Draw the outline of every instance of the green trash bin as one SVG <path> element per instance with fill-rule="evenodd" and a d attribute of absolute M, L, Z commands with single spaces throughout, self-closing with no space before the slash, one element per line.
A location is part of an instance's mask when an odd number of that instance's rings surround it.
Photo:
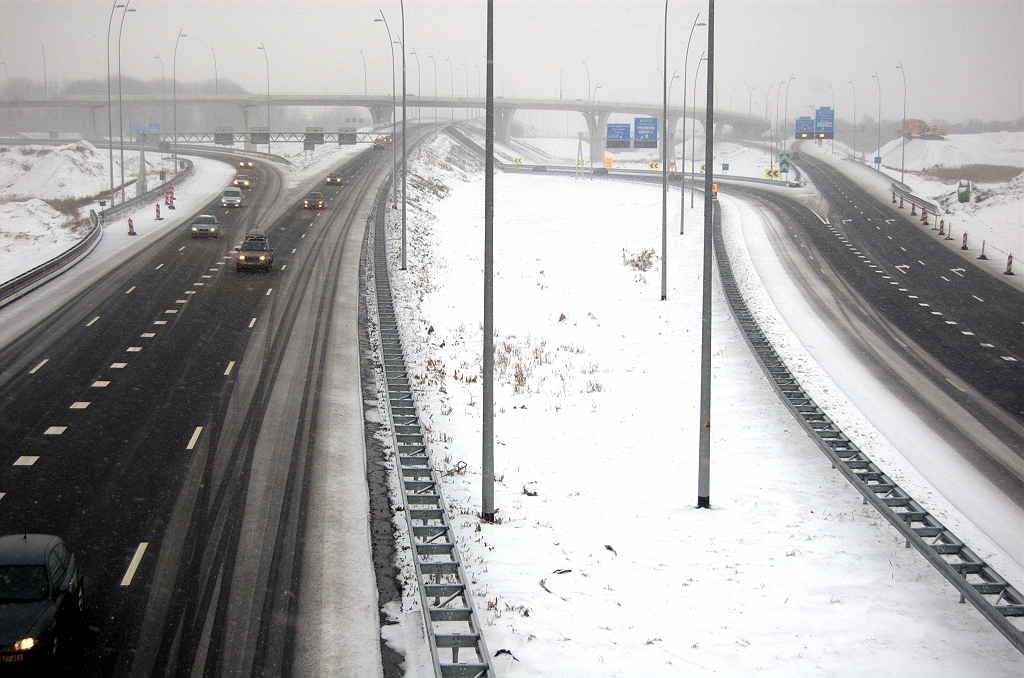
<path fill-rule="evenodd" d="M 970 182 L 967 180 L 960 180 L 958 187 L 958 202 L 962 203 L 966 203 L 970 202 Z"/>

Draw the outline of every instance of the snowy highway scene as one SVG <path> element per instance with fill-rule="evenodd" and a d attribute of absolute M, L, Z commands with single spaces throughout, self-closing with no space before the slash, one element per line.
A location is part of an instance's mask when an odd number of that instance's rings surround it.
<path fill-rule="evenodd" d="M 249 1 L 0 0 L 0 573 L 0 676 L 271 678 L 339 677 L 930 676 L 1021 677 L 1024 666 L 1024 5 L 1018 0 L 551 1 L 517 0 Z"/>

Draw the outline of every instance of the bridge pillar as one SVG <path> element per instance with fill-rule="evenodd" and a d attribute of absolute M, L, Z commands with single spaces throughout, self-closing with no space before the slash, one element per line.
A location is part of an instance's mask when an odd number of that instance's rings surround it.
<path fill-rule="evenodd" d="M 588 129 L 589 134 L 590 156 L 590 163 L 591 167 L 603 167 L 605 154 L 605 129 L 611 112 L 599 111 L 587 111 L 581 112 L 585 119 Z"/>
<path fill-rule="evenodd" d="M 371 106 L 369 109 L 372 121 L 375 124 L 379 124 L 384 122 L 388 122 L 392 120 L 393 106 Z"/>
<path fill-rule="evenodd" d="M 107 110 L 106 107 L 92 107 L 93 127 L 93 141 L 99 141 L 103 139 L 104 135 L 101 131 L 103 127 L 102 123 L 106 121 L 105 116 Z"/>
<path fill-rule="evenodd" d="M 250 124 L 250 112 L 257 107 L 247 106 L 242 106 L 242 111 L 244 123 L 244 131 L 248 133 L 251 129 Z M 249 152 L 254 152 L 256 149 L 254 144 L 252 144 L 248 135 L 243 143 L 243 150 Z"/>
<path fill-rule="evenodd" d="M 516 109 L 506 108 L 495 109 L 495 141 L 502 144 L 509 145 L 511 141 L 511 129 L 516 111 Z"/>
<path fill-rule="evenodd" d="M 667 143 L 667 152 L 666 156 L 670 163 L 678 160 L 675 155 L 675 139 L 676 135 L 675 131 L 679 121 L 683 117 L 680 115 L 670 115 L 666 126 L 663 133 L 664 139 L 663 143 Z M 680 171 L 681 167 L 677 164 L 676 170 Z"/>

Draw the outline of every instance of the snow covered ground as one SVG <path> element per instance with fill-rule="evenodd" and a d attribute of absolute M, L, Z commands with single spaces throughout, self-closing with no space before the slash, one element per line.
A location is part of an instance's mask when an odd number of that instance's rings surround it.
<path fill-rule="evenodd" d="M 445 494 L 491 652 L 510 650 L 494 660 L 500 675 L 612 676 L 617 675 L 875 675 L 882 664 L 887 673 L 923 676 L 953 671 L 975 676 L 1019 676 L 1024 661 L 943 579 L 870 509 L 814 446 L 772 392 L 735 328 L 719 289 L 715 294 L 711 511 L 695 510 L 698 428 L 701 205 L 687 215 L 688 235 L 670 237 L 668 302 L 659 301 L 660 189 L 653 187 L 556 176 L 502 175 L 496 177 L 495 367 L 496 500 L 499 524 L 480 524 L 479 515 L 483 183 L 477 162 L 442 135 L 412 167 L 408 272 L 398 272 L 392 251 L 392 281 L 407 359 L 433 462 L 444 476 Z M 859 437 L 879 436 L 808 356 L 801 369 L 833 393 L 832 402 L 863 424 Z M 731 247 L 743 258 L 743 233 L 732 223 Z M 759 308 L 785 326 L 770 302 Z M 411 655 L 412 675 L 423 675 L 423 664 Z M 415 593 L 408 591 L 404 610 L 416 607 Z M 403 577 L 412 583 L 411 563 L 403 562 Z M 890 460 L 914 471 L 896 452 Z"/>

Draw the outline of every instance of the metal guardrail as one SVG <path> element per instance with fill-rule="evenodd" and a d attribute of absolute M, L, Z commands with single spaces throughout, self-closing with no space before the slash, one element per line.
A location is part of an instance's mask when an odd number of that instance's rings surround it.
<path fill-rule="evenodd" d="M 1019 652 L 1024 653 L 1024 631 L 1009 618 L 1024 618 L 1024 596 L 904 490 L 847 437 L 804 390 L 774 349 L 747 307 L 735 279 L 721 232 L 720 215 L 716 209 L 713 221 L 715 250 L 720 277 L 733 316 L 743 333 L 745 340 L 774 389 L 811 438 L 849 482 L 861 493 L 865 504 L 870 504 L 905 538 L 907 547 L 914 546 L 960 593 L 960 602 L 969 601 Z"/>
<path fill-rule="evenodd" d="M 171 179 L 161 184 L 141 195 L 99 212 L 102 224 L 109 218 L 122 211 L 142 204 L 156 197 L 162 196 L 167 187 L 174 182 L 179 182 L 185 179 L 193 172 L 194 164 L 191 160 L 183 158 L 178 159 L 186 164 L 186 168 L 180 172 Z"/>
<path fill-rule="evenodd" d="M 467 677 L 490 678 L 494 675 L 453 532 L 450 526 L 437 472 L 431 465 L 410 384 L 392 299 L 387 264 L 385 221 L 387 194 L 391 183 L 387 180 L 379 191 L 371 217 L 374 221 L 373 238 L 374 285 L 378 326 L 381 340 L 380 357 L 385 379 L 386 397 L 404 513 L 411 543 L 413 561 L 428 642 L 435 674 L 439 677 Z"/>
<path fill-rule="evenodd" d="M 50 279 L 60 274 L 77 263 L 91 252 L 102 239 L 103 228 L 98 219 L 90 222 L 93 228 L 86 237 L 58 256 L 0 285 L 0 307 L 8 304 L 21 297 Z"/>
<path fill-rule="evenodd" d="M 896 181 L 891 181 L 890 185 L 890 189 L 894 197 L 894 203 L 896 198 L 909 201 L 913 205 L 929 211 L 934 215 L 939 215 L 941 211 L 940 206 L 932 202 L 913 194 L 908 186 Z"/>

